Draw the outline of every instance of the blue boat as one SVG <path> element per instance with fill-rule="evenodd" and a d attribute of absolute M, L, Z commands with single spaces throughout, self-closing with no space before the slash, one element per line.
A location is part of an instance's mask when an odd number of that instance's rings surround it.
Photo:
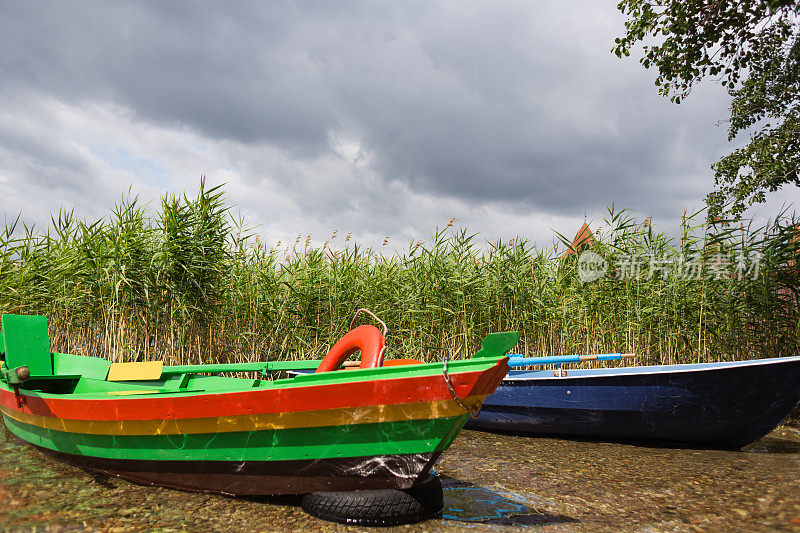
<path fill-rule="evenodd" d="M 556 370 L 512 370 L 493 394 L 486 399 L 479 417 L 467 423 L 469 428 L 529 435 L 632 441 L 656 444 L 735 449 L 748 444 L 772 431 L 800 401 L 800 356 L 745 361 L 678 365 Z"/>

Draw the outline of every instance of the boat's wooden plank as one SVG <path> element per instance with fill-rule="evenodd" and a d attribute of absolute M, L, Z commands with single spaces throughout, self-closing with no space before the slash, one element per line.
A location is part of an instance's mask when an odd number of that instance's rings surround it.
<path fill-rule="evenodd" d="M 187 389 L 189 382 L 193 375 L 189 373 L 185 373 L 180 375 L 175 379 L 171 379 L 165 383 L 161 390 L 166 391 L 172 391 L 179 392 Z"/>
<path fill-rule="evenodd" d="M 284 422 L 291 422 L 297 415 L 301 420 L 306 418 L 303 413 L 286 413 L 277 427 L 265 427 L 249 431 L 217 432 L 213 422 L 205 433 L 172 434 L 152 433 L 145 435 L 96 434 L 56 431 L 21 423 L 10 417 L 8 423 L 9 429 L 22 438 L 52 449 L 86 450 L 92 455 L 123 460 L 176 460 L 180 461 L 201 460 L 212 462 L 235 459 L 245 461 L 264 459 L 277 460 L 289 460 L 363 455 L 366 450 L 377 455 L 386 455 L 394 453 L 415 453 L 435 450 L 456 434 L 454 427 L 459 429 L 467 415 L 462 414 L 452 417 L 441 417 L 434 411 L 429 410 L 423 418 L 384 421 L 384 412 L 379 407 L 367 416 L 354 421 L 352 413 L 344 413 L 344 421 L 335 425 L 284 427 Z M 170 424 L 157 420 L 157 427 L 170 428 Z M 158 396 L 144 396 L 134 400 L 154 399 Z M 133 402 L 132 398 L 123 397 L 116 401 Z"/>
<path fill-rule="evenodd" d="M 234 372 L 254 372 L 298 370 L 313 370 L 317 368 L 322 360 L 301 360 L 299 361 L 283 361 L 240 363 L 216 364 L 185 365 L 165 366 L 162 371 L 162 376 L 168 376 L 186 373 L 211 373 Z"/>
<path fill-rule="evenodd" d="M 161 372 L 163 376 L 169 376 L 178 374 L 193 373 L 197 374 L 202 373 L 242 372 L 264 372 L 271 363 L 259 362 L 254 363 L 240 363 L 218 364 L 179 365 L 164 367 Z"/>
<path fill-rule="evenodd" d="M 79 374 L 83 377 L 105 381 L 111 362 L 107 360 L 99 358 L 72 354 L 54 353 L 54 374 Z"/>
<path fill-rule="evenodd" d="M 131 390 L 113 391 L 109 391 L 105 394 L 115 396 L 142 395 L 145 394 L 155 394 L 161 392 L 161 390 L 154 388 L 152 389 L 141 389 Z"/>
<path fill-rule="evenodd" d="M 30 375 L 27 381 L 42 380 L 71 380 L 80 379 L 82 376 L 79 374 L 61 374 L 57 375 Z"/>
<path fill-rule="evenodd" d="M 160 388 L 154 388 L 150 389 L 140 389 L 120 391 L 110 391 L 106 392 L 107 395 L 112 396 L 144 395 L 174 394 L 179 393 L 192 393 L 205 392 L 205 389 L 199 388 L 170 389 Z"/>
<path fill-rule="evenodd" d="M 158 361 L 142 362 L 112 363 L 109 368 L 106 381 L 144 381 L 159 380 L 162 374 L 163 362 Z"/>
<path fill-rule="evenodd" d="M 151 419 L 122 421 L 110 420 L 74 420 L 28 414 L 0 406 L 0 412 L 20 422 L 40 428 L 78 434 L 109 435 L 139 435 L 144 436 L 157 435 L 176 435 L 242 432 L 298 428 L 321 427 L 431 419 L 432 414 L 439 418 L 455 417 L 464 415 L 464 408 L 451 398 L 427 402 L 416 402 L 405 404 L 366 406 L 359 409 L 356 416 L 351 408 L 319 409 L 308 411 L 252 414 L 215 417 L 199 417 L 184 419 L 167 419 L 151 414 Z M 462 398 L 464 405 L 475 406 L 485 399 L 485 395 Z M 155 395 L 159 390 L 151 389 Z M 127 394 L 134 391 L 123 391 Z"/>
<path fill-rule="evenodd" d="M 300 360 L 298 361 L 279 361 L 269 362 L 269 370 L 274 371 L 301 370 L 317 369 L 322 360 Z"/>

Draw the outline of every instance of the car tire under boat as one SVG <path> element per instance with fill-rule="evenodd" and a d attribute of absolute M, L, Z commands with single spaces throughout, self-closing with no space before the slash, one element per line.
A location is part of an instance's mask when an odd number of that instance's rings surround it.
<path fill-rule="evenodd" d="M 424 481 L 408 489 L 402 490 L 398 489 L 366 490 L 343 492 L 324 492 L 305 494 L 302 500 L 302 508 L 310 515 L 326 520 L 340 523 L 367 526 L 393 526 L 414 523 L 440 516 L 443 510 L 443 495 L 441 481 L 434 475 L 429 475 Z"/>

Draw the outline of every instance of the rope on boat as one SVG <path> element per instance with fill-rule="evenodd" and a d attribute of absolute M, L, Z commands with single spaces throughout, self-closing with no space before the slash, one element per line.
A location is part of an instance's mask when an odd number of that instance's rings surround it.
<path fill-rule="evenodd" d="M 471 418 L 476 419 L 480 414 L 480 407 L 476 408 L 468 408 L 457 395 L 455 391 L 450 377 L 447 368 L 448 359 L 446 354 L 443 354 L 443 376 L 448 389 L 456 403 L 468 413 L 469 413 Z"/>
<path fill-rule="evenodd" d="M 385 323 L 372 312 L 365 308 L 359 308 L 351 321 L 349 330 L 353 329 L 357 316 L 362 312 L 369 315 L 377 322 L 382 326 L 383 330 L 384 340 L 388 332 L 388 328 Z M 386 348 L 385 344 L 381 349 L 378 356 L 377 361 L 377 366 L 382 367 L 385 356 Z"/>

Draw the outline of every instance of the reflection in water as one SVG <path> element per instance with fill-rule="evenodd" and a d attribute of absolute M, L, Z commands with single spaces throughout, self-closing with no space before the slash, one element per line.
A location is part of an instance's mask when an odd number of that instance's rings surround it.
<path fill-rule="evenodd" d="M 445 509 L 442 518 L 407 527 L 408 531 L 442 532 L 499 530 L 526 527 L 585 532 L 604 531 L 689 531 L 800 530 L 800 431 L 784 425 L 742 451 L 643 447 L 614 443 L 516 437 L 464 430 L 436 465 L 444 488 Z M 273 531 L 278 523 L 285 530 L 329 529 L 326 524 L 303 513 L 297 497 L 253 498 L 228 498 L 138 485 L 85 472 L 54 460 L 7 434 L 0 421 L 0 531 L 30 531 L 40 527 L 66 531 L 103 530 Z"/>
<path fill-rule="evenodd" d="M 767 436 L 743 448 L 742 451 L 752 453 L 762 453 L 791 454 L 800 453 L 800 442 L 794 440 L 790 440 L 782 438 L 776 438 L 771 436 Z M 800 430 L 793 428 L 780 428 L 788 435 L 800 437 Z"/>
<path fill-rule="evenodd" d="M 490 490 L 484 487 L 460 481 L 446 476 L 440 475 L 444 493 L 444 519 L 477 524 L 514 525 L 539 525 L 551 523 L 576 522 L 573 518 L 562 515 L 551 514 L 534 508 L 530 506 L 533 502 L 528 498 L 522 495 L 509 492 L 499 492 Z"/>

